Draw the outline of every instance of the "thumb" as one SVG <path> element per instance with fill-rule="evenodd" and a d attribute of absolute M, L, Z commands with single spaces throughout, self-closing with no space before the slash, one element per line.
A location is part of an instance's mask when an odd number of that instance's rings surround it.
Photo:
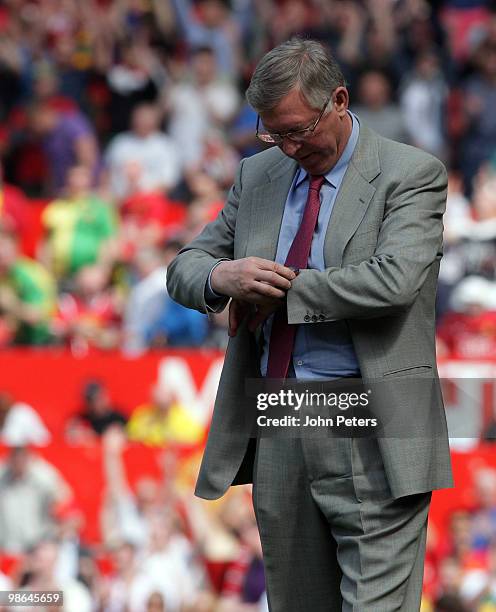
<path fill-rule="evenodd" d="M 239 326 L 243 320 L 246 315 L 247 310 L 241 302 L 237 300 L 232 300 L 229 307 L 229 316 L 228 333 L 229 337 L 235 337 L 237 333 Z"/>

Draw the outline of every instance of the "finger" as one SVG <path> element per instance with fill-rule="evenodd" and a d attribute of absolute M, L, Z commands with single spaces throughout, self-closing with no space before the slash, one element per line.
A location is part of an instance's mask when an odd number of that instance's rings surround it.
<path fill-rule="evenodd" d="M 294 280 L 296 278 L 296 274 L 294 270 L 277 262 L 273 262 L 273 266 L 272 270 L 277 274 L 285 278 L 290 281 Z"/>
<path fill-rule="evenodd" d="M 269 298 L 279 300 L 284 299 L 286 295 L 286 291 L 284 291 L 265 282 L 258 281 L 254 281 L 250 289 L 250 293 L 260 294 L 259 295 L 264 298 Z"/>
<path fill-rule="evenodd" d="M 257 276 L 256 274 L 255 280 L 267 283 L 274 287 L 287 291 L 291 288 L 291 283 L 288 279 L 281 275 L 275 272 L 271 271 L 263 270 L 259 270 Z"/>
<path fill-rule="evenodd" d="M 233 300 L 230 304 L 229 308 L 228 325 L 228 333 L 229 337 L 235 337 L 237 333 L 238 326 L 239 326 L 237 310 L 237 303 Z"/>
<path fill-rule="evenodd" d="M 251 303 L 259 303 L 260 298 L 264 298 L 275 299 L 281 299 L 286 296 L 286 292 L 266 282 L 252 279 L 250 280 L 245 280 L 241 283 L 238 291 L 235 297 L 238 301 L 247 301 Z"/>
<path fill-rule="evenodd" d="M 237 300 L 232 300 L 230 306 L 229 310 L 229 314 L 228 333 L 230 337 L 235 337 L 237 333 L 239 327 L 241 323 L 245 317 L 248 311 L 248 309 L 245 304 Z"/>
<path fill-rule="evenodd" d="M 269 260 L 257 257 L 253 257 L 249 258 L 259 269 L 266 270 L 274 272 L 290 281 L 294 279 L 296 276 L 295 272 L 290 268 L 285 266 L 282 264 Z"/>

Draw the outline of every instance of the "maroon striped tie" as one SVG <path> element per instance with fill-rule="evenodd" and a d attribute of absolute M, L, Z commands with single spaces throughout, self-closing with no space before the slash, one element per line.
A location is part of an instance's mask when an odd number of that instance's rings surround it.
<path fill-rule="evenodd" d="M 321 176 L 311 176 L 308 195 L 301 224 L 289 250 L 285 263 L 286 266 L 301 269 L 307 268 L 311 245 L 318 217 L 320 206 L 319 192 L 325 179 Z M 275 312 L 272 326 L 269 344 L 269 351 L 266 377 L 271 378 L 286 378 L 292 354 L 297 325 L 289 325 L 287 321 L 287 310 L 285 306 Z"/>

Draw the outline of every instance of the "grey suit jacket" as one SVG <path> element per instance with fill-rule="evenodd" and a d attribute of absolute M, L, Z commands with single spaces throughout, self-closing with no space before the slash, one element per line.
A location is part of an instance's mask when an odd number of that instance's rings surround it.
<path fill-rule="evenodd" d="M 445 168 L 439 160 L 415 148 L 383 138 L 362 124 L 359 139 L 335 202 L 325 239 L 326 270 L 301 270 L 287 294 L 288 323 L 318 325 L 325 321 L 347 319 L 362 375 L 365 379 L 390 380 L 410 375 L 434 378 L 434 400 L 424 401 L 415 393 L 395 393 L 391 408 L 399 414 L 415 415 L 420 430 L 410 436 L 380 438 L 379 443 L 388 480 L 393 496 L 397 497 L 452 486 L 452 480 L 446 424 L 436 367 L 434 310 L 437 277 L 442 250 L 442 218 L 445 208 L 447 180 Z M 225 206 L 215 221 L 209 224 L 196 239 L 182 250 L 168 268 L 167 287 L 172 298 L 186 306 L 206 313 L 204 290 L 211 267 L 222 258 L 234 259 L 253 256 L 274 260 L 285 201 L 297 168 L 297 163 L 275 147 L 242 161 Z M 195 493 L 207 499 L 219 498 L 230 485 L 249 481 L 252 458 L 248 452 L 250 438 L 246 428 L 243 398 L 246 379 L 260 377 L 258 336 L 242 326 L 236 337 L 229 341 L 207 444 Z"/>

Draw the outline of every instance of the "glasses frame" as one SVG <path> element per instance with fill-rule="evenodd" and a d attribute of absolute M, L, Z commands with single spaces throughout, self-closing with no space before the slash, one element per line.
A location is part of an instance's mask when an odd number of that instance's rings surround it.
<path fill-rule="evenodd" d="M 260 122 L 260 115 L 257 116 L 256 133 L 256 137 L 264 143 L 275 144 L 280 144 L 284 141 L 285 137 L 294 142 L 302 142 L 312 136 L 323 116 L 328 105 L 331 100 L 332 96 L 329 96 L 315 121 L 307 127 L 298 130 L 294 130 L 284 133 L 259 132 Z M 305 135 L 300 135 L 305 132 Z"/>

